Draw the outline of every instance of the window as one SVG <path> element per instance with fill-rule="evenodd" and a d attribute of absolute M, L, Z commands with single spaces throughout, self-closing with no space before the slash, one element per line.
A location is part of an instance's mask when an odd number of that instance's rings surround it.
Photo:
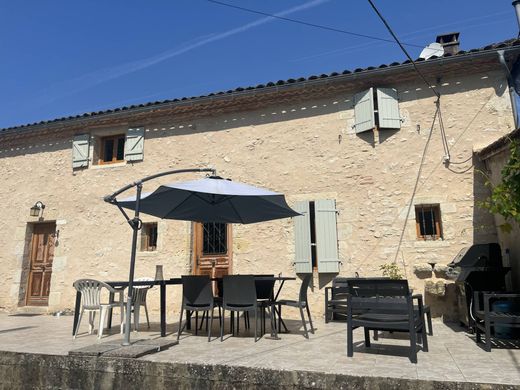
<path fill-rule="evenodd" d="M 141 231 L 141 251 L 156 251 L 157 249 L 158 227 L 157 223 L 143 223 Z"/>
<path fill-rule="evenodd" d="M 370 88 L 370 89 L 359 93 L 354 96 L 354 101 L 355 121 L 354 128 L 356 133 L 360 133 L 371 130 L 375 128 L 384 129 L 400 129 L 401 125 L 401 121 L 398 104 L 398 97 L 397 90 L 392 88 Z"/>
<path fill-rule="evenodd" d="M 223 223 L 203 223 L 203 255 L 210 255 L 223 254 L 227 253 L 227 224 Z"/>
<path fill-rule="evenodd" d="M 117 135 L 115 136 L 104 137 L 100 139 L 100 155 L 99 164 L 108 164 L 113 163 L 120 162 L 124 161 L 125 149 L 125 135 Z"/>
<path fill-rule="evenodd" d="M 331 199 L 322 199 L 324 200 L 306 201 L 302 201 L 295 203 L 294 210 L 298 212 L 302 215 L 294 217 L 295 245 L 295 262 L 294 262 L 296 273 L 312 273 L 315 269 L 320 273 L 339 273 L 338 241 L 337 236 L 337 223 L 336 219 L 337 215 L 335 200 Z"/>
<path fill-rule="evenodd" d="M 87 168 L 91 162 L 95 165 L 108 165 L 114 163 L 125 162 L 135 163 L 144 160 L 144 141 L 145 131 L 144 127 L 135 127 L 126 129 L 126 133 L 122 134 L 120 130 L 97 130 L 89 134 L 78 134 L 73 137 L 72 142 L 72 169 Z"/>
<path fill-rule="evenodd" d="M 423 240 L 433 240 L 442 239 L 442 231 L 440 207 L 437 203 L 432 205 L 415 205 L 416 224 L 417 238 Z"/>

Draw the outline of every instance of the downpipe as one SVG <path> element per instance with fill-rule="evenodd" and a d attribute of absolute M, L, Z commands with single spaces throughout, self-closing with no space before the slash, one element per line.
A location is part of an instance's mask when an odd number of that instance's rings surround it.
<path fill-rule="evenodd" d="M 516 102 L 516 93 L 514 87 L 514 81 L 510 70 L 506 62 L 504 54 L 504 50 L 498 50 L 497 52 L 499 61 L 504 68 L 505 73 L 508 85 L 509 92 L 514 119 L 515 129 L 519 128 L 518 123 L 518 112 Z"/>

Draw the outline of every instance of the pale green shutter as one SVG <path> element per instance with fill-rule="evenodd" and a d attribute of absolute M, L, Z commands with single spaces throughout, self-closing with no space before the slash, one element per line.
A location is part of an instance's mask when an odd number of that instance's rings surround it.
<path fill-rule="evenodd" d="M 125 161 L 139 161 L 143 160 L 144 148 L 144 128 L 129 128 L 127 132 L 125 144 Z"/>
<path fill-rule="evenodd" d="M 374 108 L 373 95 L 373 88 L 370 88 L 369 90 L 359 93 L 354 96 L 355 123 L 354 127 L 356 133 L 361 133 L 373 129 L 375 126 Z"/>
<path fill-rule="evenodd" d="M 297 274 L 302 273 L 312 273 L 311 239 L 310 234 L 310 226 L 309 203 L 309 201 L 297 202 L 293 209 L 303 215 L 294 217 L 295 243 L 295 271 Z"/>
<path fill-rule="evenodd" d="M 90 134 L 81 134 L 74 136 L 72 143 L 72 165 L 73 169 L 78 168 L 88 167 L 89 161 L 89 146 Z"/>
<path fill-rule="evenodd" d="M 377 91 L 378 111 L 379 121 L 379 128 L 385 129 L 401 129 L 401 120 L 399 112 L 398 101 L 398 95 L 396 89 L 388 88 L 378 88 Z"/>
<path fill-rule="evenodd" d="M 315 200 L 315 212 L 316 240 L 317 250 L 318 272 L 321 273 L 339 273 L 339 268 L 338 245 L 336 218 L 337 211 L 336 209 L 335 200 Z"/>

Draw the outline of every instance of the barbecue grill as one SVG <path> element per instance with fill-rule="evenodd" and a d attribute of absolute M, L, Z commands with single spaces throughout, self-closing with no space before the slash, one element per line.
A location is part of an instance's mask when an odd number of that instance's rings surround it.
<path fill-rule="evenodd" d="M 460 322 L 471 330 L 474 325 L 474 317 L 471 312 L 472 308 L 473 291 L 492 291 L 496 292 L 505 291 L 506 288 L 505 277 L 510 268 L 502 266 L 502 258 L 500 245 L 497 243 L 489 243 L 487 244 L 476 244 L 462 249 L 448 266 L 448 275 L 456 280 L 456 293 L 459 318 Z"/>

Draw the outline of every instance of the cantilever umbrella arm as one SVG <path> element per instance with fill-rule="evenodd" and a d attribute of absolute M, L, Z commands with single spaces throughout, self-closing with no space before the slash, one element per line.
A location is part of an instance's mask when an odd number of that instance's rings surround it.
<path fill-rule="evenodd" d="M 135 261 L 138 233 L 142 226 L 142 223 L 139 217 L 141 194 L 143 183 L 156 178 L 164 176 L 183 173 L 204 172 L 210 172 L 214 175 L 216 175 L 216 170 L 211 168 L 191 168 L 189 169 L 182 169 L 166 171 L 146 177 L 127 185 L 116 191 L 112 194 L 104 197 L 105 202 L 116 205 L 132 228 L 133 232 L 130 263 L 129 282 L 128 288 L 127 303 L 125 323 L 125 333 L 123 343 L 125 346 L 130 345 L 130 338 L 131 316 Z M 134 218 L 131 219 L 119 204 L 116 198 L 117 196 L 134 187 L 136 187 L 136 200 Z"/>

